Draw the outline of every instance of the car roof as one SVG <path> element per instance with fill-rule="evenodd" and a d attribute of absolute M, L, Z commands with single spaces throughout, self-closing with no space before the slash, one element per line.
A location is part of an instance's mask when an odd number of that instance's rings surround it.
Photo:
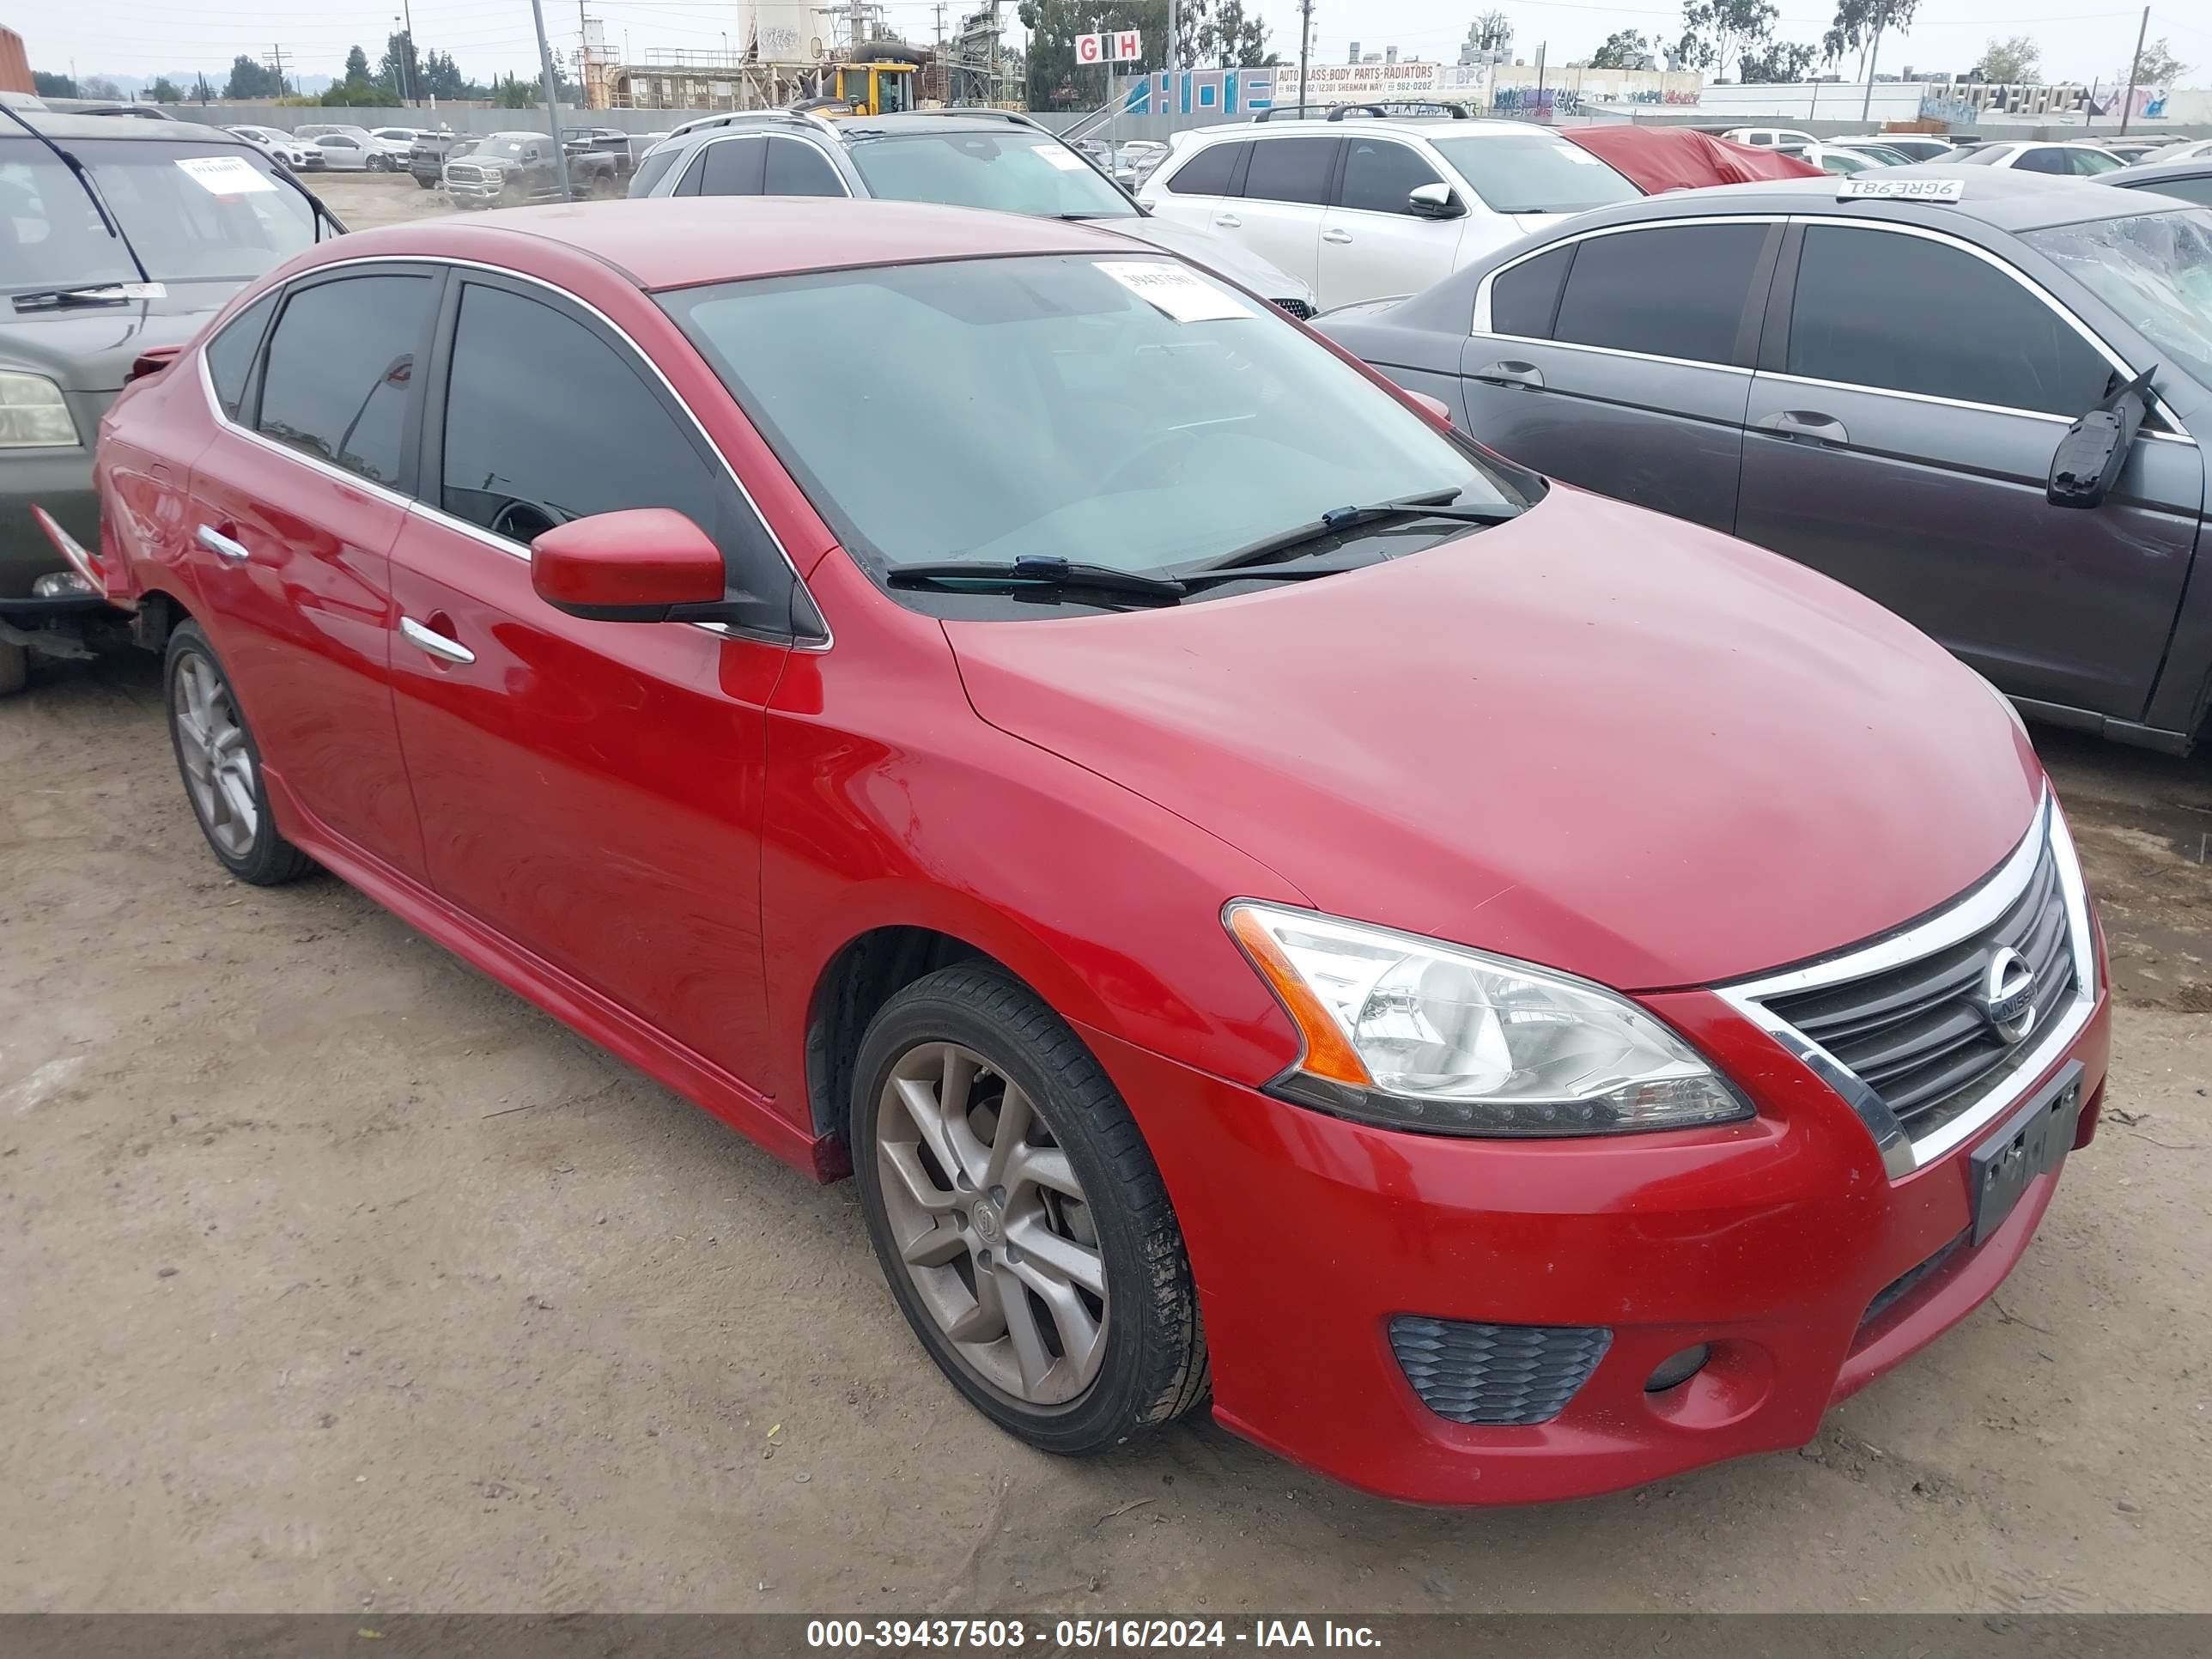
<path fill-rule="evenodd" d="M 516 255 L 525 237 L 573 248 L 616 269 L 640 288 L 654 290 L 801 272 L 1026 254 L 1091 253 L 1175 257 L 1080 223 L 931 204 L 822 198 L 678 197 L 551 205 L 421 221 L 352 233 L 342 240 L 344 258 L 483 257 L 489 235 Z"/>
<path fill-rule="evenodd" d="M 1335 119 L 1322 117 L 1271 118 L 1263 124 L 1249 121 L 1206 126 L 1194 130 L 1192 137 L 1203 139 L 1231 135 L 1255 137 L 1316 132 L 1332 135 L 1372 127 L 1395 132 L 1409 132 L 1423 137 L 1496 137 L 1533 132 L 1558 132 L 1534 123 L 1504 118 L 1401 118 L 1365 116 Z"/>
<path fill-rule="evenodd" d="M 14 112 L 22 117 L 38 133 L 59 142 L 90 138 L 173 143 L 198 140 L 225 146 L 251 148 L 244 140 L 220 127 L 179 120 L 143 120 L 116 116 L 67 114 L 14 108 Z M 11 137 L 28 141 L 31 137 L 11 121 L 0 119 L 0 137 Z"/>
<path fill-rule="evenodd" d="M 2099 177 L 2098 183 L 2108 185 L 2119 185 L 2130 188 L 2166 180 L 2188 179 L 2212 176 L 2212 153 L 2194 158 L 2166 162 L 2145 161 L 2107 172 Z"/>
<path fill-rule="evenodd" d="M 2139 216 L 2143 208 L 2127 193 L 2087 179 L 1930 162 L 1880 169 L 1882 181 L 1922 179 L 1965 180 L 1966 188 L 1962 200 L 1940 203 L 1838 197 L 1839 180 L 1832 177 L 1791 179 L 1674 191 L 1593 210 L 1572 222 L 1577 228 L 1726 213 L 1819 213 L 1906 222 L 1941 228 L 1966 219 L 2008 233 L 2103 218 Z"/>

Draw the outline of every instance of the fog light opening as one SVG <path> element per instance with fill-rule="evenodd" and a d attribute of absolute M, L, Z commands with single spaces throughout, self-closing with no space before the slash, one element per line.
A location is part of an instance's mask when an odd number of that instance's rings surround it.
<path fill-rule="evenodd" d="M 1650 1374 L 1644 1384 L 1646 1394 L 1659 1394 L 1674 1388 L 1686 1382 L 1705 1367 L 1710 1357 L 1710 1346 L 1705 1344 L 1699 1344 L 1677 1352 L 1662 1362 Z"/>

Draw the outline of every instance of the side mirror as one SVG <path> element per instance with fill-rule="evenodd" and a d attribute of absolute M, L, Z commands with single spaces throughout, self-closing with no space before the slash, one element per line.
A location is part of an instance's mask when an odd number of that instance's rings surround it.
<path fill-rule="evenodd" d="M 1407 195 L 1407 211 L 1416 216 L 1434 219 L 1447 219 L 1463 216 L 1465 209 L 1449 186 L 1440 182 L 1433 182 L 1413 188 Z"/>
<path fill-rule="evenodd" d="M 161 372 L 174 360 L 182 349 L 180 345 L 172 344 L 151 348 L 137 356 L 126 376 L 126 384 Z"/>
<path fill-rule="evenodd" d="M 611 622 L 717 621 L 723 608 L 726 577 L 722 555 L 711 539 L 685 515 L 667 508 L 645 508 L 600 514 L 573 520 L 540 534 L 531 544 L 532 582 L 537 595 L 558 611 L 585 619 Z"/>
<path fill-rule="evenodd" d="M 1452 427 L 1451 411 L 1449 405 L 1443 400 L 1431 394 L 1406 389 L 1405 393 L 1437 426 L 1448 430 Z"/>
<path fill-rule="evenodd" d="M 2090 510 L 2102 504 L 2125 465 L 2144 412 L 2144 393 L 2152 369 L 2114 390 L 2103 404 L 2076 419 L 2056 447 L 2047 479 L 2046 499 L 2054 507 Z"/>

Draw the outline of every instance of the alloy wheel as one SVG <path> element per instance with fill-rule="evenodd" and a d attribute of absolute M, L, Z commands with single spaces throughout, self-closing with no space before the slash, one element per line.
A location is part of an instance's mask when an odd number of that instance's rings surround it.
<path fill-rule="evenodd" d="M 960 1044 L 918 1043 L 894 1065 L 878 1098 L 875 1152 L 884 1204 L 904 1273 L 963 1368 L 992 1389 L 1030 1407 L 1061 1407 L 1079 1400 L 1097 1376 L 1106 1351 L 1108 1297 L 1103 1261 L 1088 1202 L 1064 1150 L 1031 1097 L 981 1054 Z"/>
<path fill-rule="evenodd" d="M 252 848 L 258 825 L 253 758 L 229 690 L 204 656 L 188 654 L 178 666 L 173 700 L 179 754 L 193 802 L 210 841 L 229 859 L 244 859 Z"/>

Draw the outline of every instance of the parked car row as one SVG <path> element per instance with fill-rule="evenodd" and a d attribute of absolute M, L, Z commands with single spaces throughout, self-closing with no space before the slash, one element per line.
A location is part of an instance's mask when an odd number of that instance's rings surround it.
<path fill-rule="evenodd" d="M 1591 1494 L 1811 1438 L 1826 1411 L 1965 1318 L 2015 1265 L 2105 1103 L 2110 1000 L 2094 911 L 2066 823 L 2014 707 L 2177 748 L 2202 729 L 2212 687 L 2212 582 L 2195 581 L 2212 402 L 2212 214 L 2164 197 L 1996 168 L 1905 167 L 1832 178 L 1777 152 L 1757 182 L 1649 195 L 1595 149 L 1502 122 L 1294 118 L 1194 134 L 1131 200 L 1094 161 L 1024 119 L 975 112 L 827 120 L 791 112 L 714 119 L 647 153 L 623 203 L 453 217 L 276 247 L 183 349 L 143 360 L 100 418 L 99 516 L 36 515 L 72 580 L 157 651 L 182 793 L 223 871 L 272 887 L 321 866 L 818 1180 L 850 1175 L 893 1301 L 953 1389 L 1012 1435 L 1067 1455 L 1105 1451 L 1193 1411 L 1358 1487 L 1420 1503 L 1495 1504 Z M 1751 167 L 1729 148 L 1666 140 L 1669 167 Z M 1371 297 L 1419 261 L 1435 274 L 1409 299 Z M 1365 304 L 1294 321 L 1331 284 Z M 12 396 L 0 411 L 36 435 L 52 417 Z"/>

